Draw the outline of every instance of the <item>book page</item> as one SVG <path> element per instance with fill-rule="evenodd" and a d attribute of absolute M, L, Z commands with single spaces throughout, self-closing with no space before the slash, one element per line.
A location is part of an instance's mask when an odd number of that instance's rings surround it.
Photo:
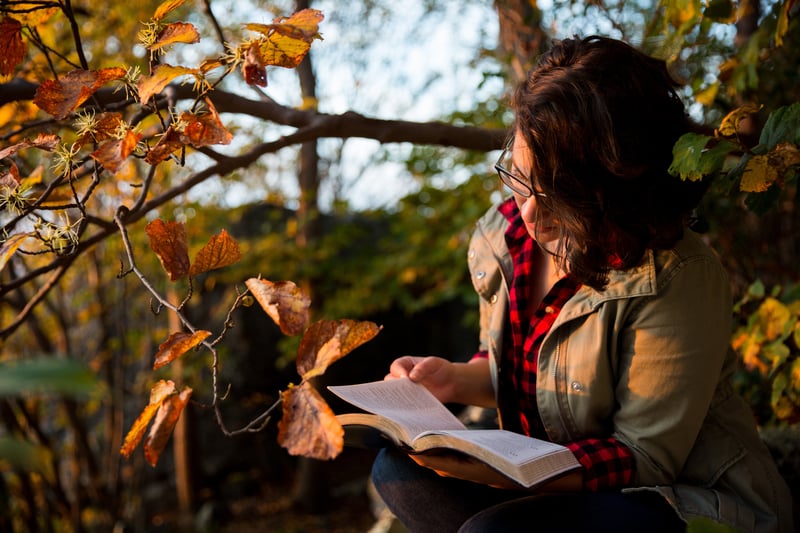
<path fill-rule="evenodd" d="M 423 386 L 406 378 L 388 380 L 344 386 L 328 386 L 330 390 L 348 402 L 364 410 L 390 419 L 403 426 L 411 440 L 426 430 L 457 429 L 465 430 L 466 428 L 456 417 Z"/>
<path fill-rule="evenodd" d="M 516 465 L 521 465 L 540 457 L 566 449 L 561 445 L 533 438 L 505 430 L 477 430 L 453 431 L 442 431 L 441 434 L 454 436 L 460 439 L 474 443 L 479 446 L 493 452 L 497 455 Z"/>

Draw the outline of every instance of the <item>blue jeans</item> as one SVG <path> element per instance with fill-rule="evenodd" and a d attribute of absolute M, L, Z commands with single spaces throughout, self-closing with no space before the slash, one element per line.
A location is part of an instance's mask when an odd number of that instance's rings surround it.
<path fill-rule="evenodd" d="M 372 469 L 372 479 L 378 492 L 386 504 L 411 533 L 547 532 L 551 531 L 588 532 L 684 532 L 686 525 L 662 497 L 652 492 L 622 493 L 618 491 L 539 494 L 533 495 L 529 492 L 498 489 L 457 479 L 440 477 L 435 472 L 419 466 L 403 453 L 387 447 L 378 454 Z"/>

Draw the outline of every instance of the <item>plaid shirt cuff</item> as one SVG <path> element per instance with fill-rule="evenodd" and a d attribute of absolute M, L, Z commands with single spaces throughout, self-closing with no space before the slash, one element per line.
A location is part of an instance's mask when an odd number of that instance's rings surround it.
<path fill-rule="evenodd" d="M 635 470 L 635 464 L 632 452 L 628 447 L 613 438 L 606 439 L 588 439 L 567 444 L 566 445 L 584 467 L 584 490 L 595 492 L 606 489 L 612 489 L 626 487 L 632 483 Z"/>

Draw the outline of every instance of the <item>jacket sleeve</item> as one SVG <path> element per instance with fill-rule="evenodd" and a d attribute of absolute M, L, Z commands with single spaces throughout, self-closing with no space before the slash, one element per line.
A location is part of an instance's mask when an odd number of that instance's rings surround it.
<path fill-rule="evenodd" d="M 633 451 L 636 462 L 636 484 L 646 485 L 669 484 L 675 481 L 694 445 L 721 377 L 730 342 L 731 298 L 728 277 L 719 263 L 711 254 L 693 256 L 680 261 L 669 271 L 658 276 L 657 294 L 635 300 L 618 339 L 618 378 L 615 391 L 618 407 L 613 417 L 614 436 Z"/>

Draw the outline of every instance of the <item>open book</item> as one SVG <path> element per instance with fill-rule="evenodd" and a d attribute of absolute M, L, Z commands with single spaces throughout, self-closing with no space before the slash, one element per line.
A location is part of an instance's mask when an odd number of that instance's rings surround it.
<path fill-rule="evenodd" d="M 450 449 L 466 454 L 483 462 L 524 487 L 530 488 L 581 466 L 572 453 L 564 446 L 500 429 L 469 429 L 423 386 L 405 378 L 352 385 L 327 387 L 337 396 L 370 413 L 349 413 L 337 415 L 337 419 L 345 428 L 345 441 L 350 444 L 355 440 L 347 437 L 349 433 L 357 434 L 367 427 L 378 431 L 396 445 L 410 453 L 422 453 L 433 450 Z"/>

